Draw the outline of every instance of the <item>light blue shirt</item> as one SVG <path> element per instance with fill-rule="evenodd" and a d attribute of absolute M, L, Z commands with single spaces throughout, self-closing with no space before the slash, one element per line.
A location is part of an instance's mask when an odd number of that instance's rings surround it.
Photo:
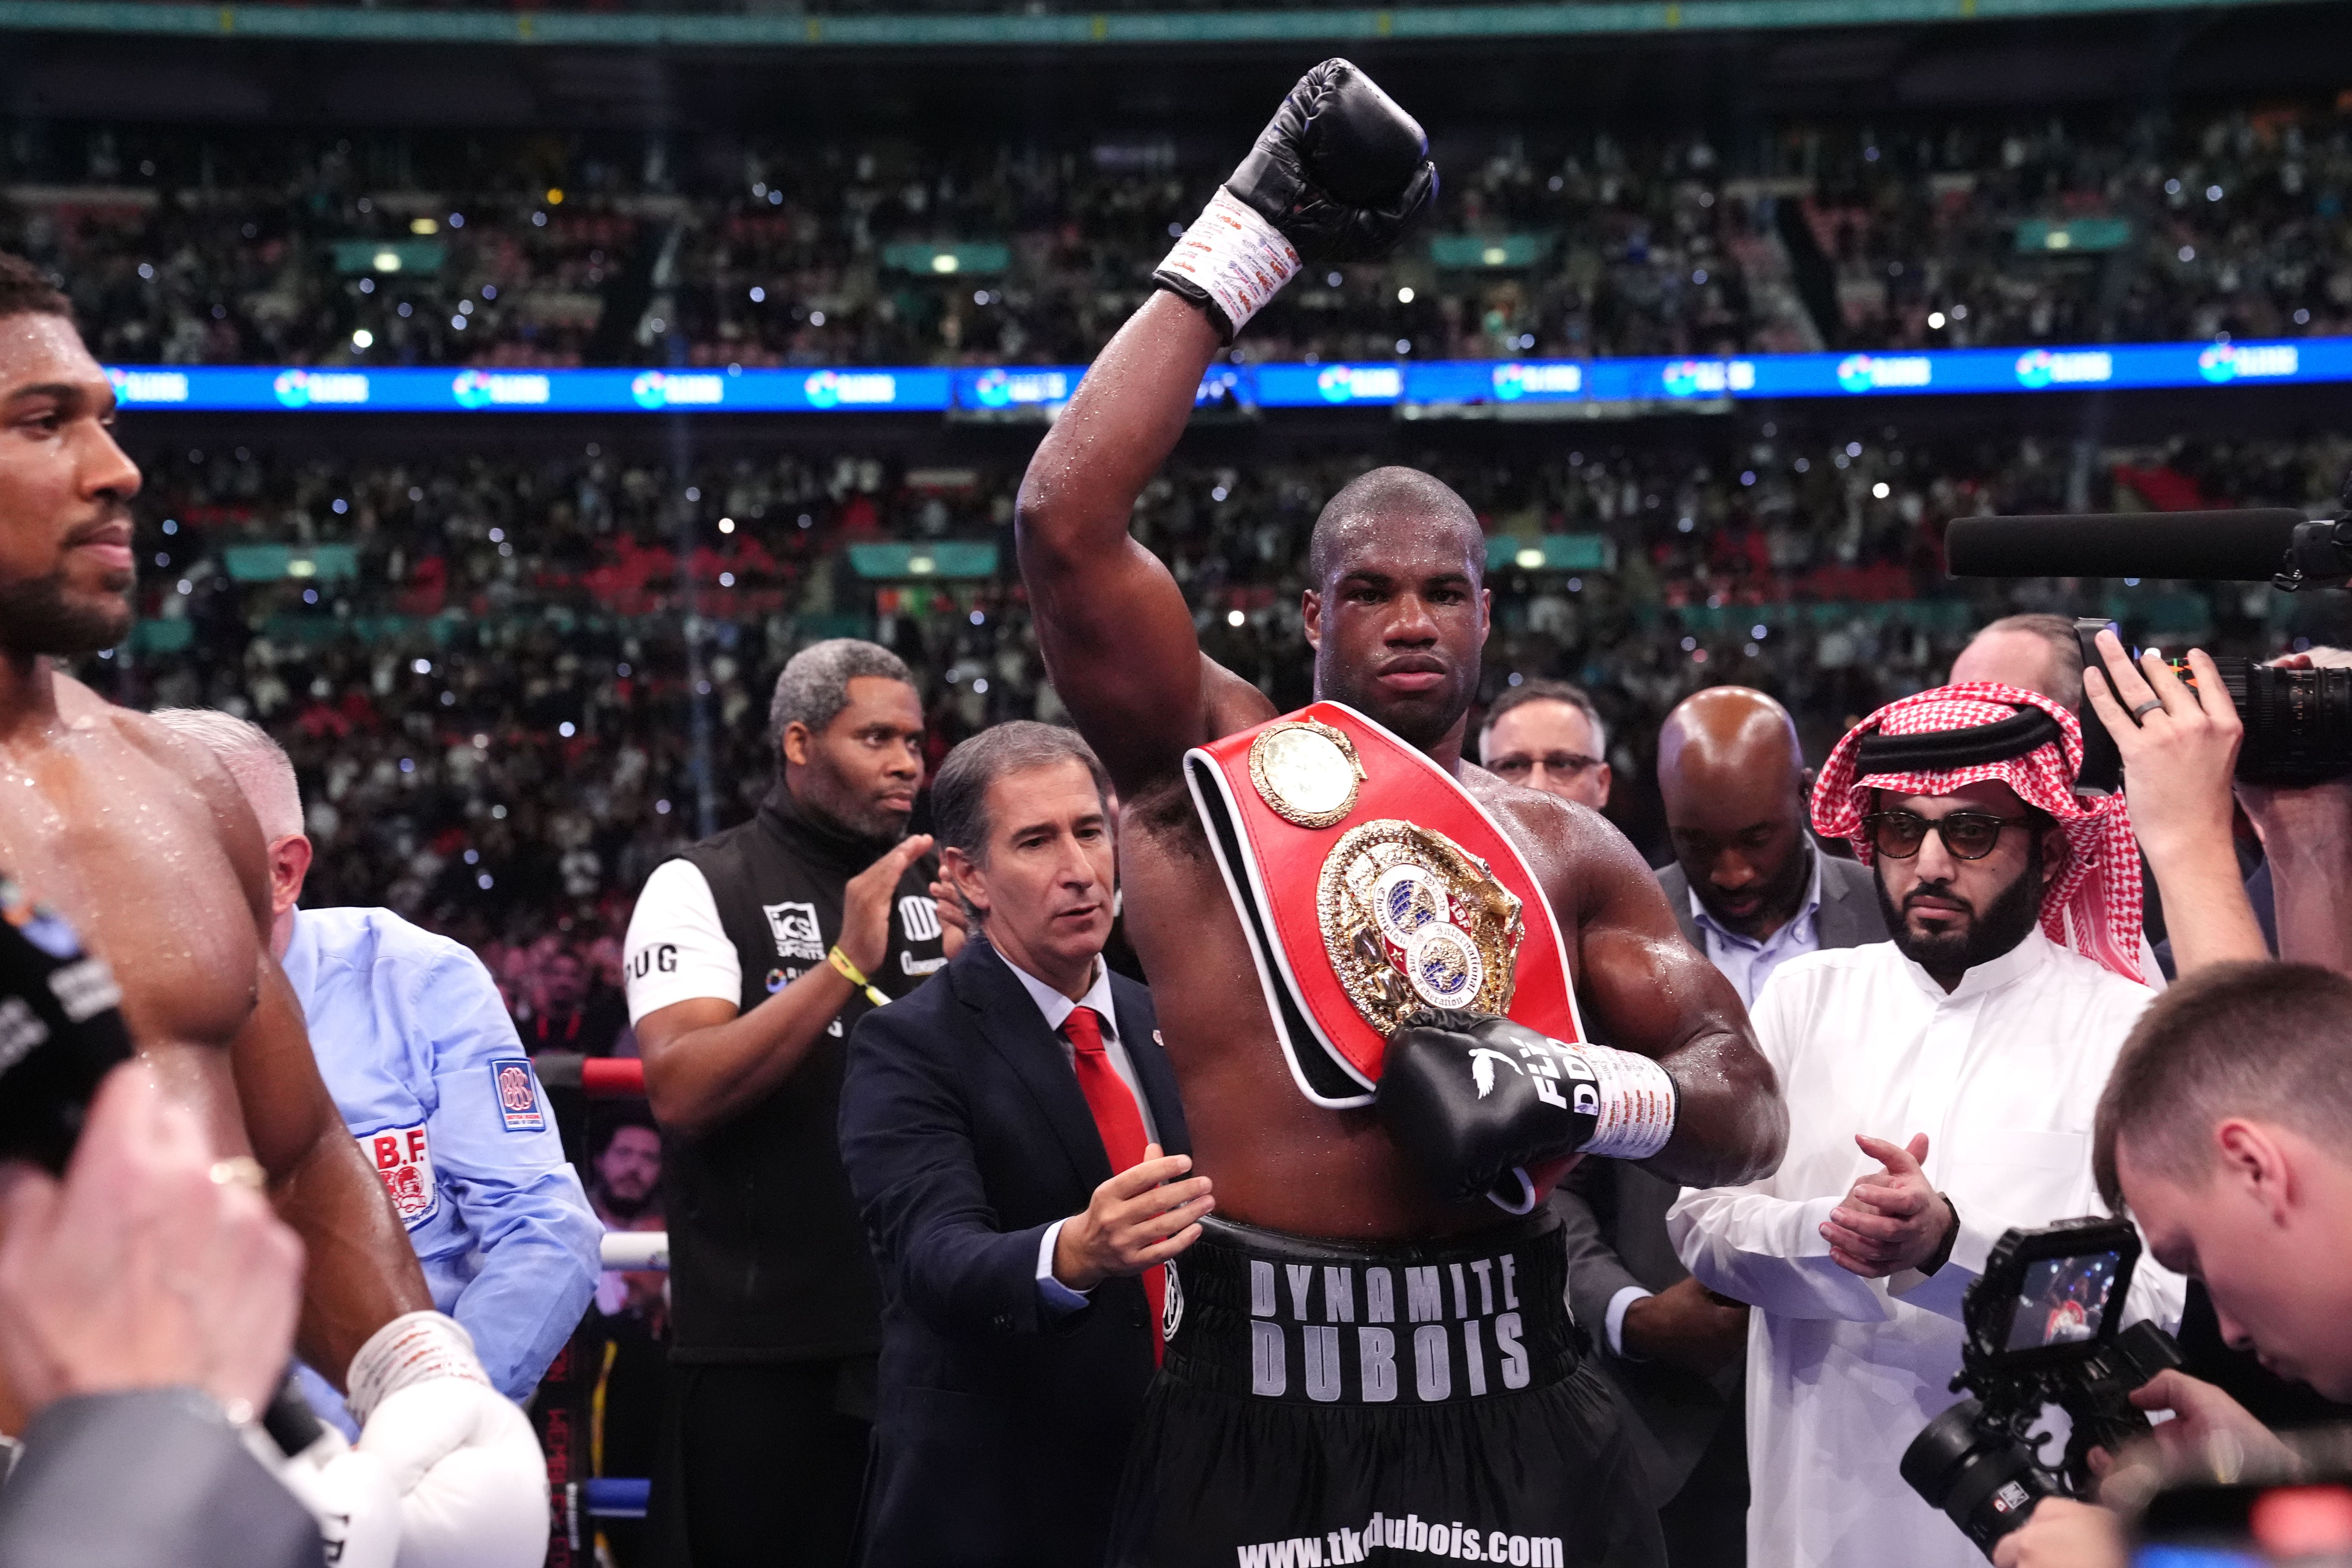
<path fill-rule="evenodd" d="M 1756 998 L 1773 973 L 1790 959 L 1819 950 L 1817 918 L 1822 898 L 1821 854 L 1817 847 L 1808 845 L 1812 860 L 1808 889 L 1797 914 L 1761 942 L 1728 930 L 1717 923 L 1701 902 L 1695 883 L 1689 893 L 1691 915 L 1704 936 L 1706 956 L 1735 986 L 1744 1005 L 1752 1008 Z"/>
<path fill-rule="evenodd" d="M 1007 959 L 1003 961 L 1039 1007 L 1048 1027 L 1060 1041 L 1063 1056 L 1075 1071 L 1076 1048 L 1061 1033 L 1063 1025 L 1078 1006 L 1090 1007 L 1097 1016 L 1107 1059 L 1135 1098 L 1148 1142 L 1159 1142 L 1156 1122 L 1130 1057 L 1118 1033 L 1108 967 L 1097 958 L 1093 981 L 1084 997 L 1074 1002 Z M 1064 1285 L 1052 1274 L 1053 1257 L 1066 1218 L 1049 1226 L 1041 1237 L 1035 1275 L 1042 1305 L 1059 1314 L 1086 1307 L 1090 1296 Z"/>
<path fill-rule="evenodd" d="M 528 1397 L 580 1321 L 595 1288 L 602 1229 L 564 1153 L 551 1111 L 490 974 L 470 950 L 380 909 L 298 910 L 283 967 L 301 1004 L 323 1081 L 407 1227 L 436 1307 L 467 1328 L 493 1385 L 512 1399 Z M 342 1410 L 323 1381 L 310 1373 L 302 1381 L 314 1406 L 341 1425 Z"/>

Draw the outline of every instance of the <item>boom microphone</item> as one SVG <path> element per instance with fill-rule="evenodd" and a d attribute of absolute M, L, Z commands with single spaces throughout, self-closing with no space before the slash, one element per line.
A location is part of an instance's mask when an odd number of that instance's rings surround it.
<path fill-rule="evenodd" d="M 2269 509 L 2114 515 L 2065 515 L 1965 518 L 1952 521 L 1946 531 L 1947 571 L 1956 576 L 2078 576 L 2267 582 L 2289 571 L 2297 530 L 2309 521 L 2300 509 Z"/>

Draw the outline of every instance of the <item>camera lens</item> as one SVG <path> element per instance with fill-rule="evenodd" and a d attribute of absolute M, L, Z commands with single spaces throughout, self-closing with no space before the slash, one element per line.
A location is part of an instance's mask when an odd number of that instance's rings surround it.
<path fill-rule="evenodd" d="M 1980 1407 L 1976 1400 L 1963 1400 L 1935 1418 L 1908 1446 L 1898 1465 L 1900 1476 L 1926 1502 L 1941 1510 L 1989 1556 L 1996 1541 L 2023 1524 L 2040 1498 L 2059 1493 L 2055 1480 L 2036 1465 L 2033 1454 L 2002 1431 L 1987 1432 L 1979 1426 Z"/>
<path fill-rule="evenodd" d="M 2352 668 L 2279 669 L 2233 657 L 2215 660 L 2245 729 L 2236 774 L 2249 783 L 2303 786 L 2352 773 Z"/>

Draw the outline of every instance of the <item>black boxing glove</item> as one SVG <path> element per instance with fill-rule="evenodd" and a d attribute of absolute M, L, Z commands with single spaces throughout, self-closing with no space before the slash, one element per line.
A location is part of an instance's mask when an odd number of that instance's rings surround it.
<path fill-rule="evenodd" d="M 1506 1017 L 1465 1012 L 1424 1012 L 1411 1018 L 1391 1037 L 1374 1104 L 1389 1131 L 1445 1198 L 1462 1202 L 1518 1184 L 1509 1180 L 1512 1171 L 1578 1152 L 1626 1159 L 1643 1159 L 1662 1150 L 1673 1132 L 1677 1092 L 1665 1070 L 1648 1058 L 1604 1047 L 1556 1041 Z"/>
<path fill-rule="evenodd" d="M 1154 273 L 1154 282 L 1201 304 L 1227 341 L 1305 264 L 1379 259 L 1389 253 L 1434 197 L 1438 181 L 1422 127 L 1352 63 L 1333 58 L 1300 78 L 1246 157 Z"/>
<path fill-rule="evenodd" d="M 19 886 L 0 873 L 0 1158 L 29 1159 L 60 1176 L 78 1139 L 90 1100 L 107 1072 L 131 1055 L 131 1039 L 119 1012 L 120 993 L 105 962 L 85 952 L 72 927 L 50 908 L 34 903 Z"/>

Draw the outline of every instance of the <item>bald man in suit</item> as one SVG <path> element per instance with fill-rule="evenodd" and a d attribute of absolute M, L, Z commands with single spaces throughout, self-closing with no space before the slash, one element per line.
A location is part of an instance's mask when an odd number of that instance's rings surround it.
<path fill-rule="evenodd" d="M 1659 1509 L 1672 1568 L 1724 1568 L 1744 1563 L 1747 1482 L 1742 1394 L 1748 1309 L 1703 1289 L 1680 1265 L 1664 1225 L 1677 1187 L 1623 1162 L 1586 1162 L 1550 1201 L 1562 1218 L 1570 1258 L 1570 1306 L 1634 1415 L 1635 1447 Z M 1806 798 L 1811 781 L 1789 713 L 1768 695 L 1743 688 L 1717 686 L 1693 695 L 1670 713 L 1659 737 L 1658 776 L 1675 860 L 1656 873 L 1684 937 L 1713 961 L 1750 1005 L 1773 970 L 1801 952 L 1885 941 L 1887 932 L 1866 868 L 1823 852 L 1807 827 Z"/>

